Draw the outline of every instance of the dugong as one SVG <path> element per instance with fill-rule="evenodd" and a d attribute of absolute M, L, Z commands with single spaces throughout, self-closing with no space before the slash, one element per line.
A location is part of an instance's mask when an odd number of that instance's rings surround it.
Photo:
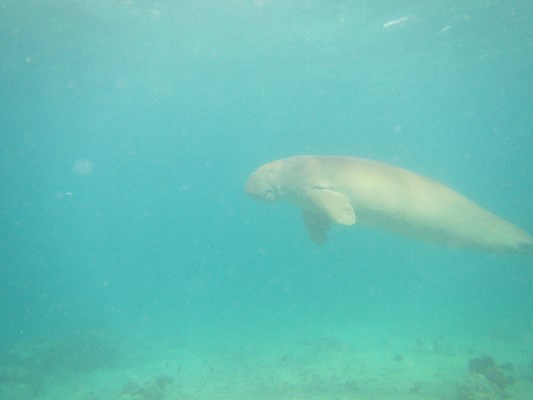
<path fill-rule="evenodd" d="M 511 223 L 491 213 L 445 185 L 402 168 L 369 159 L 329 156 L 295 156 L 266 163 L 251 174 L 246 183 L 246 192 L 255 198 L 269 202 L 284 200 L 294 204 L 300 208 L 308 232 L 312 240 L 322 244 L 326 239 L 326 233 L 332 222 L 343 225 L 362 224 L 401 235 L 436 244 L 483 251 L 519 253 L 533 252 L 533 237 Z"/>

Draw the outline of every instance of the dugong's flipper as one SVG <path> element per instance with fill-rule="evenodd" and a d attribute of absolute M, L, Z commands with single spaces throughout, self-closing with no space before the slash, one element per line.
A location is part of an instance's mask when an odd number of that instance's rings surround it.
<path fill-rule="evenodd" d="M 335 222 L 342 225 L 352 225 L 355 223 L 356 219 L 354 210 L 348 198 L 344 194 L 328 189 L 317 189 L 315 188 L 310 190 L 306 193 L 316 207 Z"/>

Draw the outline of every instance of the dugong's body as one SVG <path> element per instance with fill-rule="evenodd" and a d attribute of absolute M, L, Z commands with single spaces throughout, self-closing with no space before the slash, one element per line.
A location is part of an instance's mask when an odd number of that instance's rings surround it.
<path fill-rule="evenodd" d="M 300 207 L 310 237 L 317 242 L 323 242 L 332 222 L 344 225 L 362 224 L 436 244 L 493 252 L 533 252 L 533 238 L 524 231 L 475 204 L 457 192 L 437 182 L 404 169 L 376 161 L 356 158 L 320 156 L 297 156 L 271 162 L 260 167 L 249 178 L 246 184 L 246 191 L 253 197 L 268 201 L 285 200 Z"/>

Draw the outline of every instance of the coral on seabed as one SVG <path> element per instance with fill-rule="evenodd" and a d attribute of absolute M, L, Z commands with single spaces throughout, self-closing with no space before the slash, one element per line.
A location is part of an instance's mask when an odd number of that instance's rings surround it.
<path fill-rule="evenodd" d="M 494 385 L 483 375 L 479 373 L 469 373 L 463 382 L 457 384 L 456 390 L 457 396 L 457 400 L 500 400 L 505 398 L 504 393 Z"/>
<path fill-rule="evenodd" d="M 469 374 L 462 382 L 458 383 L 456 388 L 457 400 L 500 400 L 508 397 L 504 390 L 506 386 L 513 383 L 514 379 L 505 375 L 503 370 L 510 371 L 513 369 L 511 364 L 504 364 L 504 366 L 498 366 L 493 358 L 485 355 L 479 358 L 476 358 L 469 361 Z"/>
<path fill-rule="evenodd" d="M 514 383 L 514 379 L 503 374 L 504 369 L 496 364 L 495 360 L 489 356 L 485 355 L 481 357 L 473 359 L 469 361 L 469 368 L 470 372 L 478 373 L 483 375 L 491 382 L 495 385 L 501 390 L 504 390 L 505 386 Z M 512 370 L 512 366 L 509 364 L 505 364 L 505 370 Z"/>

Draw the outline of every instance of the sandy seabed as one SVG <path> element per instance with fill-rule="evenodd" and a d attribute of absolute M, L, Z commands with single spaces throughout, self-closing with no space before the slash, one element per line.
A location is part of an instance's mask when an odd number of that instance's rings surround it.
<path fill-rule="evenodd" d="M 61 399 L 84 400 L 157 400 L 202 399 L 225 400 L 256 399 L 261 400 L 288 399 L 292 400 L 314 399 L 401 400 L 405 399 L 436 400 L 456 400 L 456 384 L 465 379 L 469 370 L 469 360 L 488 354 L 498 363 L 505 366 L 504 372 L 511 380 L 504 390 L 509 399 L 530 400 L 533 392 L 533 352 L 530 338 L 526 335 L 518 336 L 497 333 L 478 336 L 464 336 L 410 334 L 396 335 L 380 330 L 380 335 L 354 327 L 335 331 L 316 329 L 289 336 L 283 332 L 274 333 L 262 332 L 256 335 L 237 335 L 216 341 L 202 339 L 195 335 L 163 335 L 159 337 L 136 335 L 116 339 L 101 333 L 83 334 L 57 344 L 19 344 L 3 354 L 0 378 L 0 399 L 5 400 L 57 400 Z"/>

